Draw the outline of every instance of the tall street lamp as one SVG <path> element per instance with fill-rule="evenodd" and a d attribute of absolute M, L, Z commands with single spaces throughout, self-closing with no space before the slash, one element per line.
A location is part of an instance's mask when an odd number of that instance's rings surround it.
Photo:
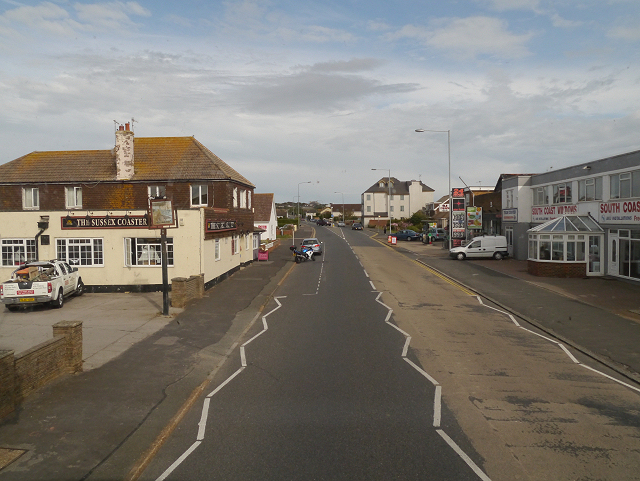
<path fill-rule="evenodd" d="M 391 186 L 390 173 L 390 169 L 379 169 L 373 168 L 370 170 L 383 170 L 381 171 L 387 170 L 388 172 L 388 199 L 387 203 L 389 220 L 389 233 L 391 233 L 391 211 L 390 207 L 391 207 L 390 203 L 391 199 Z"/>
<path fill-rule="evenodd" d="M 309 183 L 313 183 L 310 181 L 306 181 L 308 182 L 302 182 L 298 183 L 298 193 L 297 216 L 297 223 L 299 227 L 300 219 L 300 214 L 299 216 L 300 208 L 300 185 Z"/>
<path fill-rule="evenodd" d="M 345 222 L 345 209 L 344 198 L 344 194 L 341 192 L 335 192 L 333 193 L 338 193 L 342 194 L 342 207 L 343 205 L 342 214 L 342 222 Z"/>
<path fill-rule="evenodd" d="M 449 251 L 452 247 L 452 235 L 453 231 L 452 220 L 452 208 L 451 185 L 451 179 L 450 181 L 451 173 L 450 136 L 450 130 L 441 130 L 419 129 L 415 129 L 415 132 L 431 132 L 448 133 L 448 185 L 449 207 Z"/>

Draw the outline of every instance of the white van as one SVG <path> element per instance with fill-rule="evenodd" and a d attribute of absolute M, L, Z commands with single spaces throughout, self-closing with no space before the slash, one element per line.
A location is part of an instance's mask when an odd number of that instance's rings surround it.
<path fill-rule="evenodd" d="M 475 237 L 465 246 L 452 248 L 450 251 L 450 256 L 455 259 L 462 260 L 466 258 L 479 258 L 492 257 L 497 260 L 500 260 L 504 257 L 508 256 L 507 241 L 505 236 L 482 236 L 480 237 Z"/>

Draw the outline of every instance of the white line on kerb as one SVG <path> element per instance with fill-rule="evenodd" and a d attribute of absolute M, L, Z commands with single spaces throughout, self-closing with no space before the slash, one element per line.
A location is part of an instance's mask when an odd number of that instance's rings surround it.
<path fill-rule="evenodd" d="M 482 300 L 480 296 L 475 296 L 481 305 L 488 308 L 496 311 L 509 317 L 514 324 L 521 329 L 537 336 L 559 346 L 571 360 L 574 363 L 612 380 L 617 383 L 629 388 L 640 393 L 640 389 L 606 374 L 598 370 L 584 364 L 577 360 L 564 344 L 556 340 L 538 333 L 522 326 L 515 320 L 514 316 L 506 312 L 485 304 Z"/>
<path fill-rule="evenodd" d="M 162 481 L 174 471 L 201 443 L 205 439 L 206 428 L 211 398 L 222 389 L 247 367 L 245 352 L 244 348 L 258 337 L 268 330 L 268 326 L 266 318 L 282 306 L 279 299 L 287 296 L 278 296 L 273 299 L 277 303 L 277 307 L 273 309 L 262 317 L 263 325 L 263 330 L 251 338 L 240 346 L 241 367 L 230 376 L 205 397 L 200 420 L 198 424 L 198 429 L 196 442 L 179 457 L 161 476 L 156 479 L 156 481 Z"/>

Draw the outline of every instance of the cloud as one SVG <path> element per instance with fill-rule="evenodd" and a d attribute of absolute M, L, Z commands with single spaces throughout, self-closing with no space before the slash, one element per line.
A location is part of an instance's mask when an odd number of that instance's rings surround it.
<path fill-rule="evenodd" d="M 611 38 L 634 42 L 640 40 L 640 28 L 635 25 L 633 26 L 618 26 L 613 28 L 608 32 L 608 36 Z"/>
<path fill-rule="evenodd" d="M 429 28 L 412 25 L 406 25 L 394 33 L 387 35 L 388 39 L 398 39 L 405 38 L 414 39 L 430 47 L 445 51 L 464 59 L 482 56 L 496 56 L 502 58 L 520 58 L 530 54 L 525 45 L 533 36 L 533 32 L 519 35 L 509 32 L 507 24 L 504 20 L 483 16 L 439 20 L 439 25 Z"/>
<path fill-rule="evenodd" d="M 77 22 L 71 19 L 69 13 L 61 7 L 49 2 L 45 2 L 35 6 L 21 6 L 17 8 L 8 10 L 0 17 L 0 23 L 12 26 L 5 33 L 14 33 L 21 27 L 25 27 L 33 31 L 41 31 L 58 36 L 69 36 L 81 26 Z"/>

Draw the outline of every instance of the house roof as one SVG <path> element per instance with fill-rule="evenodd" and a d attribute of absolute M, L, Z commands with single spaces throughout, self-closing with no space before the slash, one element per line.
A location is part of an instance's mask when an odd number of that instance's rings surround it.
<path fill-rule="evenodd" d="M 399 181 L 396 177 L 391 177 L 391 195 L 409 195 L 409 187 L 413 181 Z M 388 177 L 383 177 L 368 189 L 364 193 L 389 193 L 388 182 Z M 434 190 L 420 181 L 420 183 L 423 192 L 434 192 Z M 380 183 L 384 183 L 382 187 L 380 187 Z"/>
<path fill-rule="evenodd" d="M 134 137 L 134 174 L 131 181 L 204 180 L 231 180 L 252 187 L 256 187 L 249 181 L 193 137 Z M 116 181 L 116 158 L 114 149 L 106 150 L 60 151 L 32 152 L 0 166 L 0 182 L 5 183 L 81 182 L 102 182 Z"/>
<path fill-rule="evenodd" d="M 253 203 L 255 211 L 254 214 L 254 222 L 267 222 L 271 220 L 272 207 L 273 207 L 274 193 L 266 193 L 264 194 L 254 194 L 253 199 Z"/>

